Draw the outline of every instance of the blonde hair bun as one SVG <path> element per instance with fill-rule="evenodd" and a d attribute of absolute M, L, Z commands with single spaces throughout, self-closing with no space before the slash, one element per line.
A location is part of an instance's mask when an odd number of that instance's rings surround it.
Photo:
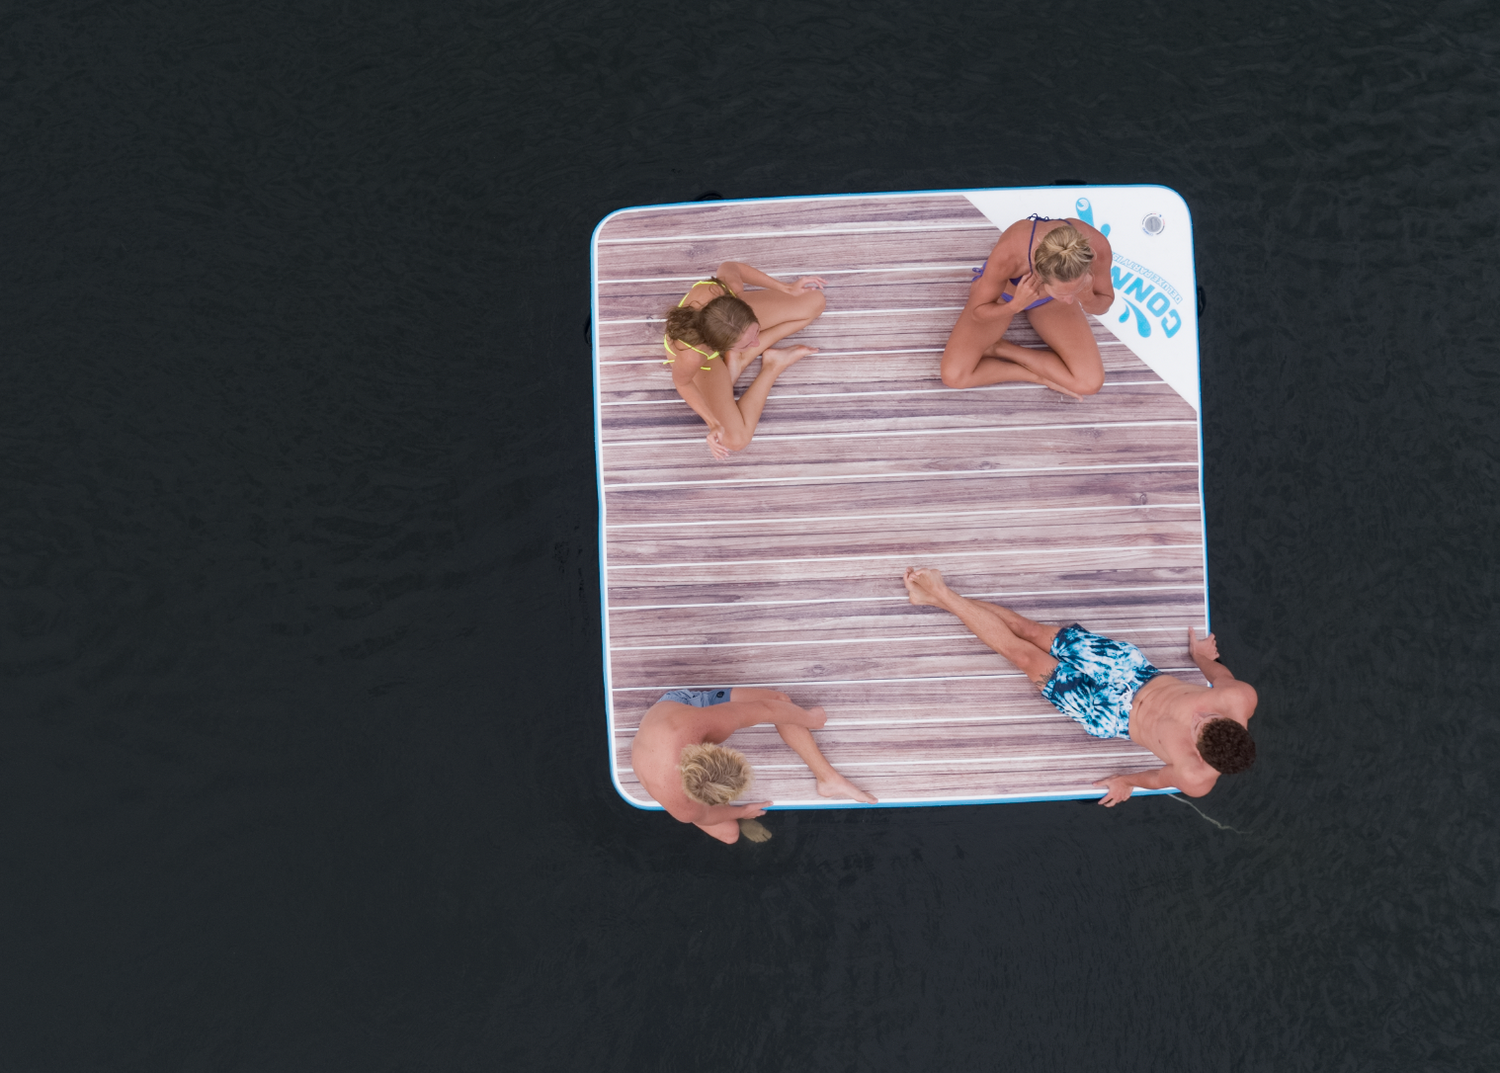
<path fill-rule="evenodd" d="M 1033 254 L 1033 269 L 1043 281 L 1066 283 L 1079 279 L 1089 268 L 1096 255 L 1086 238 L 1070 224 L 1065 223 L 1045 234 L 1037 244 Z"/>

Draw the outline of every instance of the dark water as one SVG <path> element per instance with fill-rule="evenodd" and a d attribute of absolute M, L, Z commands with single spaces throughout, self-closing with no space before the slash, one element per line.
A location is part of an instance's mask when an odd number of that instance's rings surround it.
<path fill-rule="evenodd" d="M 13 1070 L 1478 1070 L 1500 1068 L 1500 789 L 1496 260 L 1499 12 L 1492 4 L 737 4 L 733 3 L 13 5 L 0 23 L 0 435 L 4 736 L 0 757 L 0 1065 Z M 603 731 L 587 314 L 588 233 L 614 207 L 689 198 L 1034 184 L 1059 178 L 1171 184 L 1193 207 L 1207 308 L 1202 337 L 1212 609 L 1226 664 L 1259 687 L 1261 763 L 1199 804 L 1233 833 L 1162 797 L 1108 811 L 1083 803 L 773 815 L 774 842 L 730 847 L 619 802 L 608 782 Z"/>

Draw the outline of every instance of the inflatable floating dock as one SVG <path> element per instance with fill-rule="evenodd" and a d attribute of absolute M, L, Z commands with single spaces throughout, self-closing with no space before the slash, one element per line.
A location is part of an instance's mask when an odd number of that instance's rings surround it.
<path fill-rule="evenodd" d="M 1189 210 L 1167 187 L 1057 187 L 703 202 L 621 209 L 602 220 L 592 239 L 594 357 L 608 745 L 615 787 L 634 806 L 656 808 L 630 769 L 630 740 L 644 712 L 670 688 L 763 685 L 829 711 L 828 725 L 814 735 L 830 762 L 889 806 L 1098 797 L 1097 778 L 1160 765 L 1131 740 L 1096 740 L 1048 705 L 1023 675 L 938 609 L 909 605 L 900 577 L 906 565 L 937 566 L 960 593 L 1003 603 L 1040 622 L 1073 623 L 1137 644 L 1157 667 L 1202 682 L 1186 653 L 1185 629 L 1208 627 L 1198 385 L 1198 315 Z M 1114 249 L 1115 306 L 1093 322 L 1108 377 L 1102 392 L 1078 402 L 1032 384 L 949 390 L 939 380 L 939 357 L 974 279 L 1004 227 L 1031 214 L 1081 218 L 1105 231 Z M 778 379 L 751 446 L 720 464 L 708 454 L 703 423 L 676 394 L 662 360 L 662 313 L 726 259 L 748 263 L 784 281 L 815 274 L 827 279 L 825 314 L 786 343 L 822 347 Z M 753 793 L 789 808 L 851 806 L 817 797 L 813 777 L 769 725 L 739 732 L 726 743 L 745 752 L 757 772 Z M 1023 345 L 1042 345 L 1022 315 L 1008 337 Z"/>

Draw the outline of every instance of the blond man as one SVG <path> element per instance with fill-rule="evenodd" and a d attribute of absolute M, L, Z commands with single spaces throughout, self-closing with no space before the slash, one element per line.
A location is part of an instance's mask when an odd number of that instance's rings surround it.
<path fill-rule="evenodd" d="M 827 715 L 822 707 L 803 708 L 791 702 L 787 694 L 763 688 L 737 687 L 703 690 L 673 690 L 662 697 L 645 715 L 632 745 L 632 765 L 636 775 L 655 801 L 679 822 L 692 823 L 716 839 L 731 844 L 739 840 L 743 822 L 761 816 L 773 802 L 767 800 L 735 804 L 751 784 L 753 772 L 743 754 L 720 744 L 738 729 L 766 723 L 774 724 L 781 737 L 813 771 L 819 796 L 874 803 L 878 800 L 838 773 L 821 753 L 810 731 L 825 726 Z"/>

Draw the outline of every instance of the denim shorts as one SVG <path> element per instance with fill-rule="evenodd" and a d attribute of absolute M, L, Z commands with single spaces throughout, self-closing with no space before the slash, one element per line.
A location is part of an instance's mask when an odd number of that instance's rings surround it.
<path fill-rule="evenodd" d="M 728 702 L 731 696 L 732 687 L 700 690 L 681 689 L 673 690 L 664 694 L 659 701 L 671 701 L 700 708 L 712 706 Z"/>

